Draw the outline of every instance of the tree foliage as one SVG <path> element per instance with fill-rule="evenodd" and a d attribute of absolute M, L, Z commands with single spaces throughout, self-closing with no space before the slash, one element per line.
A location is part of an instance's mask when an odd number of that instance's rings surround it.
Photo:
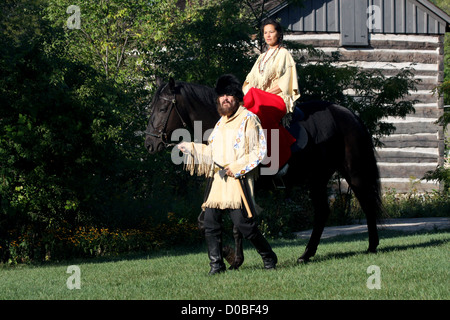
<path fill-rule="evenodd" d="M 0 122 L 1 199 L 0 230 L 4 235 L 13 230 L 20 231 L 31 223 L 36 227 L 35 234 L 44 233 L 48 226 L 67 222 L 74 224 L 92 221 L 109 221 L 118 198 L 132 196 L 133 188 L 126 185 L 137 182 L 141 163 L 135 157 L 141 153 L 141 139 L 133 134 L 141 126 L 139 104 L 139 86 L 129 89 L 96 68 L 96 64 L 87 62 L 83 58 L 77 59 L 73 50 L 76 44 L 70 45 L 68 35 L 62 27 L 55 27 L 46 17 L 46 1 L 8 1 L 1 4 L 1 27 L 0 90 L 2 111 Z M 7 242 L 7 236 L 0 239 Z"/>
<path fill-rule="evenodd" d="M 64 230 L 87 225 L 127 228 L 164 225 L 169 212 L 174 212 L 178 219 L 171 215 L 170 223 L 194 222 L 200 206 L 203 181 L 194 179 L 171 163 L 168 152 L 149 157 L 143 145 L 142 129 L 146 126 L 149 101 L 155 89 L 155 77 L 161 76 L 213 86 L 221 74 L 234 72 L 242 81 L 258 55 L 260 43 L 257 26 L 266 13 L 261 2 L 226 0 L 188 1 L 181 10 L 180 1 L 146 0 L 5 0 L 0 3 L 0 231 L 0 260 L 8 260 L 10 244 L 16 234 L 28 233 L 27 242 L 22 243 L 37 260 L 46 255 L 42 237 L 57 226 L 64 226 Z M 349 107 L 360 115 L 376 138 L 390 133 L 392 128 L 380 120 L 386 115 L 403 116 L 410 111 L 410 103 L 398 101 L 415 85 L 407 69 L 387 80 L 381 74 L 364 72 L 352 67 L 335 68 L 336 55 L 329 57 L 315 51 L 320 57 L 319 63 L 312 64 L 298 55 L 299 82 L 302 89 L 302 101 L 318 98 L 335 101 Z M 314 49 L 289 43 L 291 49 L 312 54 Z M 73 5 L 79 8 L 79 28 L 73 22 L 75 12 L 67 9 Z M 346 93 L 349 89 L 355 90 L 357 98 Z"/>

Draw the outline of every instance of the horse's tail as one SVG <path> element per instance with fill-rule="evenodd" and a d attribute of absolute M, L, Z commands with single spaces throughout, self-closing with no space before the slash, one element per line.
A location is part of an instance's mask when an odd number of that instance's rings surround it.
<path fill-rule="evenodd" d="M 380 175 L 376 157 L 376 152 L 372 138 L 367 128 L 359 117 L 349 110 L 341 106 L 333 105 L 330 109 L 336 122 L 339 131 L 344 135 L 345 147 L 345 157 L 344 174 L 347 181 L 358 199 L 360 204 L 368 219 L 373 217 L 380 223 L 386 216 L 386 211 L 383 204 L 382 197 Z"/>
<path fill-rule="evenodd" d="M 387 216 L 387 212 L 385 209 L 382 198 L 381 179 L 380 180 L 379 168 L 377 163 L 375 146 L 374 147 L 372 138 L 366 128 L 367 136 L 367 148 L 365 151 L 365 157 L 364 157 L 367 161 L 367 188 L 373 197 L 373 202 L 372 202 L 374 206 L 373 210 L 369 210 L 369 213 L 373 211 L 378 222 L 381 223 Z"/>

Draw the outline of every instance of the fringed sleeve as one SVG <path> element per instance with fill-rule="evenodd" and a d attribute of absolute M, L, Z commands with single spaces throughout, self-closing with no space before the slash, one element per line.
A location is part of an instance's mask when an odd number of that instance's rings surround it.
<path fill-rule="evenodd" d="M 198 176 L 203 175 L 208 177 L 212 176 L 213 171 L 212 170 L 213 161 L 212 158 L 212 150 L 210 145 L 203 144 L 199 143 L 192 143 L 187 144 L 186 152 L 184 154 L 184 169 L 190 172 L 191 175 L 197 174 Z"/>
<path fill-rule="evenodd" d="M 300 97 L 298 85 L 298 81 L 296 67 L 295 62 L 292 57 L 290 53 L 285 49 L 284 56 L 278 65 L 279 69 L 278 72 L 279 78 L 277 83 L 279 87 L 282 91 L 281 95 L 286 104 L 287 114 L 293 112 L 294 102 Z"/>
<path fill-rule="evenodd" d="M 245 139 L 246 144 L 238 147 L 246 148 L 244 155 L 235 161 L 229 164 L 229 168 L 234 174 L 236 178 L 238 178 L 246 174 L 258 166 L 264 159 L 267 153 L 267 141 L 259 120 L 257 116 L 250 112 L 249 112 L 244 125 Z"/>

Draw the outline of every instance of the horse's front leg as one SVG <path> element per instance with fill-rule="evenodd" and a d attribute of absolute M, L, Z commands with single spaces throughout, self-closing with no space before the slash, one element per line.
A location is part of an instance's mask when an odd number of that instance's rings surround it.
<path fill-rule="evenodd" d="M 311 257 L 315 255 L 318 246 L 327 220 L 330 214 L 330 209 L 328 203 L 328 198 L 326 190 L 326 185 L 323 185 L 323 188 L 311 188 L 311 192 L 310 195 L 313 203 L 314 209 L 314 221 L 313 230 L 306 248 L 305 251 L 299 259 L 298 257 L 297 263 L 305 263 L 309 261 Z"/>
<path fill-rule="evenodd" d="M 243 242 L 243 236 L 236 226 L 233 225 L 233 235 L 235 242 L 235 252 L 233 261 L 230 266 L 228 270 L 236 270 L 242 265 L 244 261 Z"/>

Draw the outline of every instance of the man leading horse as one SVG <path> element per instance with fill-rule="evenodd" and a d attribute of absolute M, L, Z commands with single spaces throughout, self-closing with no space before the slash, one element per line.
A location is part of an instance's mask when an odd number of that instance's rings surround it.
<path fill-rule="evenodd" d="M 226 271 L 222 253 L 222 216 L 228 212 L 234 224 L 239 230 L 253 245 L 262 258 L 265 269 L 275 269 L 277 261 L 277 257 L 269 244 L 258 228 L 250 208 L 254 206 L 253 187 L 257 169 L 267 153 L 267 142 L 259 118 L 241 105 L 244 96 L 239 81 L 232 75 L 224 75 L 219 78 L 216 85 L 217 101 L 217 109 L 221 117 L 215 126 L 208 140 L 208 144 L 182 142 L 177 147 L 186 155 L 185 168 L 199 175 L 204 175 L 213 179 L 209 192 L 202 207 L 205 211 L 204 220 L 205 237 L 208 248 L 211 270 L 208 274 L 212 275 Z M 246 209 L 243 203 L 249 204 Z"/>

